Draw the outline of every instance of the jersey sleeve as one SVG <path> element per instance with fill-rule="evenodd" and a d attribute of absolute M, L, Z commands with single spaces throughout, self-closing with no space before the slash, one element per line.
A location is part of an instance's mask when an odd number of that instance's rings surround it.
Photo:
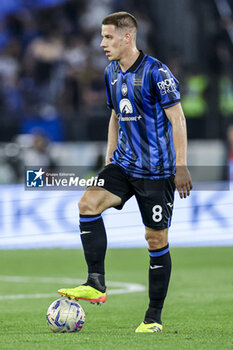
<path fill-rule="evenodd" d="M 113 105 L 111 97 L 111 89 L 109 81 L 109 70 L 107 66 L 104 73 L 105 82 L 106 92 L 107 102 L 107 106 L 109 109 L 113 109 L 114 108 Z"/>
<path fill-rule="evenodd" d="M 169 69 L 166 65 L 161 63 L 159 66 L 154 67 L 152 74 L 153 83 L 155 84 L 156 89 L 156 93 L 160 101 L 162 108 L 167 108 L 172 106 L 180 102 L 180 98 L 179 83 L 178 81 L 173 75 Z"/>

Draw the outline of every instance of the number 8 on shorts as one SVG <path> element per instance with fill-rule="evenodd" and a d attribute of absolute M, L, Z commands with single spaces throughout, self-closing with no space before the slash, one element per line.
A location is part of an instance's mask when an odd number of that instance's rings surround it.
<path fill-rule="evenodd" d="M 162 207 L 159 205 L 155 205 L 152 209 L 152 214 L 153 212 L 152 218 L 154 222 L 160 222 L 162 219 Z"/>

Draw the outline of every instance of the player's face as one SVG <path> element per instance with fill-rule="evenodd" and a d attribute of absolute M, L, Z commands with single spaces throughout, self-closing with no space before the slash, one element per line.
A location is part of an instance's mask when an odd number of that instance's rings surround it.
<path fill-rule="evenodd" d="M 102 25 L 102 30 L 101 34 L 103 38 L 100 45 L 104 50 L 106 55 L 110 61 L 116 60 L 120 60 L 122 57 L 122 53 L 124 52 L 125 44 L 125 37 L 119 29 L 118 29 L 113 25 Z"/>

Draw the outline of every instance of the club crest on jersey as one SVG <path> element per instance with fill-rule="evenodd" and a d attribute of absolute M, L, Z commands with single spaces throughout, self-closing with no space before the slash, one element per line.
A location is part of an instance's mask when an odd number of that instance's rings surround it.
<path fill-rule="evenodd" d="M 120 112 L 123 114 L 132 114 L 133 112 L 133 108 L 131 102 L 130 103 L 129 99 L 125 98 L 121 100 L 119 104 Z"/>
<path fill-rule="evenodd" d="M 175 82 L 173 78 L 167 78 L 162 81 L 158 82 L 157 85 L 160 90 L 161 95 L 164 95 L 168 93 L 173 92 L 176 90 Z"/>
<path fill-rule="evenodd" d="M 121 92 L 123 96 L 126 96 L 128 91 L 128 90 L 127 86 L 124 82 L 121 87 Z"/>

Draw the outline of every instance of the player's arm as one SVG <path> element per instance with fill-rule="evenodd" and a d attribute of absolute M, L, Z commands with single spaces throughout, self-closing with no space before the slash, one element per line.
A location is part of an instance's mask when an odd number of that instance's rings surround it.
<path fill-rule="evenodd" d="M 175 184 L 178 190 L 179 194 L 181 198 L 185 197 L 190 194 L 190 190 L 192 189 L 192 182 L 191 177 L 189 171 L 187 167 L 187 135 L 186 122 L 182 107 L 180 103 L 177 104 L 166 109 L 165 110 L 166 115 L 172 125 L 173 137 L 174 144 L 176 156 L 176 169 Z"/>
<path fill-rule="evenodd" d="M 111 116 L 108 129 L 108 136 L 107 149 L 105 162 L 106 160 L 106 165 L 108 165 L 110 163 L 110 159 L 112 156 L 114 152 L 117 147 L 118 138 L 119 126 L 118 120 L 116 114 L 114 110 L 112 110 Z"/>

